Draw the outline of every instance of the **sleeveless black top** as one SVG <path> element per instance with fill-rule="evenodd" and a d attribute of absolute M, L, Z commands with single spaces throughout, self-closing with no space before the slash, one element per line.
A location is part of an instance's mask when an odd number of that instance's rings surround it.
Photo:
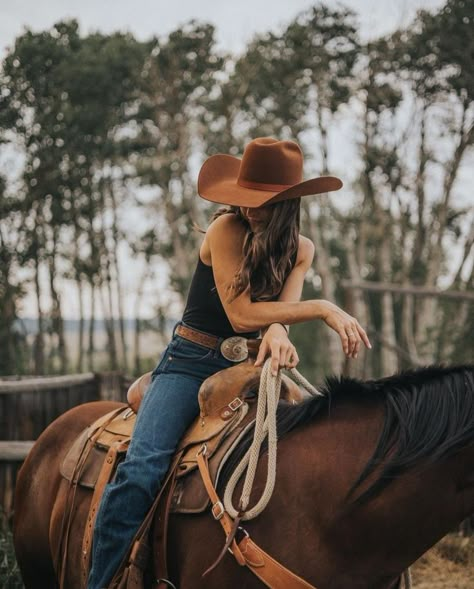
<path fill-rule="evenodd" d="M 187 325 L 198 330 L 218 336 L 226 338 L 236 335 L 251 338 L 258 338 L 259 332 L 238 333 L 234 331 L 225 312 L 215 284 L 212 267 L 204 264 L 198 253 L 198 263 L 191 283 L 187 301 L 182 320 Z"/>
<path fill-rule="evenodd" d="M 183 316 L 182 321 L 191 327 L 207 333 L 226 338 L 236 335 L 251 338 L 258 338 L 259 332 L 238 333 L 234 331 L 226 314 L 216 288 L 212 267 L 204 264 L 198 253 L 198 263 L 193 277 L 191 283 L 186 305 Z M 297 250 L 292 257 L 292 268 L 296 264 Z M 279 295 L 277 295 L 271 299 L 276 301 Z"/>

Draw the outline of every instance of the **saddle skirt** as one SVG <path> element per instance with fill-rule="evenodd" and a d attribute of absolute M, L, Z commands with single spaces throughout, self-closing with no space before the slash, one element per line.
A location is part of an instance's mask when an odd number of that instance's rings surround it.
<path fill-rule="evenodd" d="M 177 449 L 182 456 L 177 466 L 176 476 L 177 480 L 171 504 L 171 511 L 178 513 L 200 513 L 208 507 L 209 499 L 197 469 L 197 453 L 205 442 L 210 473 L 215 486 L 222 468 L 233 450 L 254 422 L 261 369 L 246 362 L 223 370 L 211 376 L 202 383 L 199 393 L 200 414 L 186 432 Z M 82 432 L 70 448 L 61 466 L 61 474 L 66 480 L 101 494 L 102 489 L 95 488 L 98 484 L 103 486 L 112 479 L 116 466 L 124 459 L 136 420 L 136 412 L 125 404 L 123 408 L 104 415 Z M 292 380 L 283 375 L 282 380 L 281 398 L 292 403 L 300 402 L 305 395 Z M 150 375 L 146 374 L 135 381 L 127 396 L 136 410 L 150 380 Z M 107 481 L 103 476 L 99 478 L 107 454 L 112 447 L 118 448 L 116 462 Z M 88 445 L 87 456 L 80 469 L 76 468 Z"/>

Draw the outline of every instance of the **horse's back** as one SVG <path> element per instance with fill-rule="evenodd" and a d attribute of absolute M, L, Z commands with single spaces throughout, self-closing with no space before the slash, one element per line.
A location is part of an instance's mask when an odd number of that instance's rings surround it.
<path fill-rule="evenodd" d="M 58 526 L 51 522 L 62 520 L 63 507 L 61 499 L 64 494 L 58 492 L 67 483 L 61 477 L 60 466 L 70 446 L 80 433 L 100 416 L 118 407 L 120 403 L 99 401 L 80 405 L 71 409 L 52 422 L 40 435 L 27 457 L 18 475 L 15 492 L 14 541 L 16 555 L 26 588 L 34 587 L 39 589 L 54 586 L 54 574 L 53 559 L 58 539 L 54 537 Z"/>

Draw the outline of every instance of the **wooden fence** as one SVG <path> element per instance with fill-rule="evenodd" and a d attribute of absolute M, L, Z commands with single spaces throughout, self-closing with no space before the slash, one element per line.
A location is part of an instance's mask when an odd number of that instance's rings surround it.
<path fill-rule="evenodd" d="M 88 373 L 64 376 L 11 379 L 0 380 L 0 507 L 9 518 L 13 511 L 13 497 L 16 477 L 22 462 L 40 433 L 54 420 L 69 409 L 86 402 L 101 400 L 111 400 L 124 401 L 131 379 L 115 372 L 109 373 Z"/>

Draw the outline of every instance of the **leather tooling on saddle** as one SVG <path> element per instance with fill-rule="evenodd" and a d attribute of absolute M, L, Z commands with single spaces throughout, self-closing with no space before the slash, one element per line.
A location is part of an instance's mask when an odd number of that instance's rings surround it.
<path fill-rule="evenodd" d="M 254 413 L 251 409 L 258 390 L 261 369 L 249 364 L 238 364 L 214 374 L 202 383 L 199 393 L 200 414 L 192 424 L 179 444 L 178 451 L 184 450 L 177 472 L 178 483 L 173 500 L 173 511 L 185 513 L 198 513 L 204 510 L 208 504 L 208 499 L 197 470 L 197 460 L 196 455 L 203 442 L 207 443 L 211 474 L 214 479 L 229 454 L 228 450 L 254 419 Z M 129 407 L 125 406 L 118 415 L 116 410 L 100 418 L 83 432 L 72 445 L 61 466 L 61 475 L 70 482 L 78 460 L 88 439 L 101 427 L 106 424 L 93 446 L 81 471 L 76 473 L 74 482 L 84 487 L 94 489 L 109 448 L 114 444 L 120 447 L 117 464 L 125 455 L 125 448 L 131 437 L 137 414 Z M 135 381 L 127 395 L 133 406 L 138 410 L 139 402 L 150 381 L 150 375 L 146 374 Z M 281 398 L 291 402 L 298 402 L 304 397 L 298 386 L 291 379 L 284 377 Z M 107 424 L 113 414 L 116 416 Z"/>

